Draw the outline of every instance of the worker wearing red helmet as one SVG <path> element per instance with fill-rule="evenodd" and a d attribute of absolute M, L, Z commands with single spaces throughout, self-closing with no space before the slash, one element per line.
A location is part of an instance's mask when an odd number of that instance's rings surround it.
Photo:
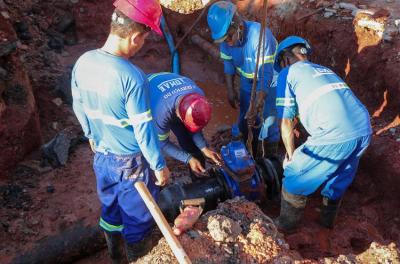
<path fill-rule="evenodd" d="M 189 78 L 177 74 L 166 72 L 148 75 L 150 86 L 150 92 L 151 106 L 162 150 L 166 155 L 189 165 L 191 170 L 196 174 L 205 172 L 204 165 L 205 161 L 204 156 L 210 159 L 217 164 L 220 164 L 221 158 L 219 154 L 208 147 L 201 131 L 207 124 L 211 117 L 211 106 L 204 96 L 204 92 Z M 169 140 L 170 130 L 176 135 L 180 148 Z"/>
<path fill-rule="evenodd" d="M 113 3 L 116 8 L 111 16 L 111 30 L 104 46 L 99 49 L 88 51 L 79 58 L 74 67 L 71 81 L 73 100 L 73 109 L 92 148 L 95 152 L 93 165 L 96 177 L 98 197 L 102 205 L 100 224 L 105 233 L 108 249 L 113 263 L 123 263 L 123 252 L 119 245 L 121 234 L 125 242 L 127 260 L 131 263 L 150 249 L 151 243 L 151 231 L 154 225 L 154 220 L 134 186 L 135 181 L 143 181 L 154 197 L 158 195 L 159 187 L 168 183 L 169 172 L 160 149 L 157 133 L 153 123 L 148 94 L 149 84 L 145 74 L 128 59 L 141 49 L 151 29 L 161 35 L 159 25 L 162 13 L 161 8 L 157 0 L 118 0 Z"/>

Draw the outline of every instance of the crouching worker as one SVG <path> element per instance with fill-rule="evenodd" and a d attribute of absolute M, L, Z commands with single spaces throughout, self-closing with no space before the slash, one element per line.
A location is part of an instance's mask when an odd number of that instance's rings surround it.
<path fill-rule="evenodd" d="M 278 116 L 281 120 L 281 134 L 286 150 L 286 155 L 284 163 L 284 174 L 281 199 L 281 208 L 280 215 L 276 221 L 277 227 L 289 232 L 294 230 L 301 219 L 306 203 L 307 197 L 322 186 L 322 208 L 320 218 L 320 223 L 327 228 L 332 228 L 344 193 L 355 177 L 360 158 L 367 148 L 370 142 L 372 133 L 368 111 L 356 97 L 346 83 L 330 69 L 310 62 L 308 58 L 311 48 L 307 41 L 297 36 L 290 36 L 279 44 L 274 68 L 280 73 L 278 78 L 276 103 Z M 297 116 L 310 136 L 305 143 L 296 149 L 294 145 L 294 120 Z"/>
<path fill-rule="evenodd" d="M 156 200 L 159 190 L 158 185 L 164 185 L 168 183 L 169 171 L 160 150 L 158 138 L 152 119 L 148 94 L 149 86 L 146 76 L 139 68 L 132 64 L 129 60 L 142 46 L 151 28 L 160 34 L 159 23 L 161 15 L 161 8 L 157 0 L 140 0 L 136 1 L 120 0 L 114 3 L 116 8 L 112 15 L 111 31 L 106 42 L 102 48 L 86 52 L 79 58 L 74 67 L 71 81 L 73 100 L 73 109 L 95 153 L 93 165 L 97 183 L 97 193 L 102 205 L 100 224 L 105 233 L 109 253 L 113 263 L 124 263 L 123 250 L 119 245 L 121 240 L 121 233 L 125 243 L 127 258 L 130 264 L 148 251 L 151 245 L 150 234 L 155 222 L 134 186 L 135 181 L 143 181 Z"/>
<path fill-rule="evenodd" d="M 164 73 L 149 74 L 151 107 L 155 122 L 162 151 L 167 155 L 173 158 L 189 165 L 191 170 L 196 174 L 200 174 L 205 172 L 205 157 L 210 159 L 217 164 L 221 164 L 221 158 L 219 154 L 208 147 L 201 131 L 207 124 L 211 118 L 211 106 L 204 96 L 204 92 L 190 79 L 173 73 L 163 72 Z M 180 148 L 169 140 L 170 130 L 176 135 Z"/>

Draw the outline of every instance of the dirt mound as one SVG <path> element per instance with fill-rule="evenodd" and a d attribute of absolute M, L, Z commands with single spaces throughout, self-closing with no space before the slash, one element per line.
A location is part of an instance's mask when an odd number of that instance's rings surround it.
<path fill-rule="evenodd" d="M 257 205 L 242 198 L 236 198 L 220 204 L 217 209 L 204 214 L 196 224 L 193 229 L 179 237 L 181 243 L 193 263 L 256 263 L 285 262 L 301 259 L 300 255 L 296 252 L 289 249 L 289 245 L 284 240 L 281 234 L 278 233 L 271 221 L 261 210 Z M 177 263 L 177 262 L 166 242 L 162 237 L 158 243 L 147 256 L 140 259 L 137 263 Z"/>

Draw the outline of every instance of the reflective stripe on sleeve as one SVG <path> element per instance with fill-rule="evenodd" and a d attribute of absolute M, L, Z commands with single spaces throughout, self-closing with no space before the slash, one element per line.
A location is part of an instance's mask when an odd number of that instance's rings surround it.
<path fill-rule="evenodd" d="M 123 228 L 123 225 L 114 225 L 107 223 L 104 219 L 100 218 L 99 224 L 101 228 L 102 228 L 107 231 L 112 232 L 122 232 Z"/>
<path fill-rule="evenodd" d="M 165 134 L 158 134 L 158 137 L 160 141 L 163 141 L 169 138 L 170 132 L 169 132 Z"/>
<path fill-rule="evenodd" d="M 295 99 L 293 98 L 276 98 L 276 106 L 280 106 L 287 107 L 295 106 Z"/>
<path fill-rule="evenodd" d="M 225 60 L 231 60 L 232 58 L 232 56 L 229 56 L 222 52 L 220 52 L 220 57 Z"/>
<path fill-rule="evenodd" d="M 255 74 L 253 73 L 249 73 L 245 72 L 242 68 L 238 67 L 236 67 L 236 70 L 244 77 L 249 79 L 253 79 Z M 259 66 L 260 68 L 263 64 L 267 64 L 274 63 L 274 61 L 275 55 L 270 55 L 268 56 L 264 56 L 264 58 L 260 65 Z"/>
<path fill-rule="evenodd" d="M 151 110 L 148 110 L 148 111 L 138 114 L 133 115 L 133 116 L 130 120 L 130 124 L 132 125 L 136 125 L 147 122 L 152 120 L 152 117 Z"/>

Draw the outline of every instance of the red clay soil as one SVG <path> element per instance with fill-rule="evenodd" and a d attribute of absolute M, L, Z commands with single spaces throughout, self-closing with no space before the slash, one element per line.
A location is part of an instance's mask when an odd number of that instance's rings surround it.
<path fill-rule="evenodd" d="M 379 263 L 399 263 L 398 250 L 400 243 L 400 196 L 397 190 L 400 182 L 400 150 L 399 146 L 400 130 L 396 129 L 384 129 L 379 136 L 375 136 L 370 148 L 363 158 L 356 180 L 346 193 L 336 226 L 333 230 L 322 229 L 317 222 L 321 197 L 317 193 L 310 198 L 301 227 L 296 233 L 275 238 L 271 234 L 263 215 L 255 204 L 243 201 L 235 201 L 221 204 L 218 210 L 202 217 L 195 227 L 192 236 L 184 235 L 180 239 L 194 263 L 248 263 L 289 262 L 295 259 L 302 263 Z M 65 167 L 52 170 L 38 166 L 39 154 L 34 152 L 25 163 L 8 172 L 8 180 L 3 178 L 0 183 L 0 263 L 8 263 L 16 256 L 30 249 L 38 241 L 48 236 L 57 234 L 80 221 L 85 225 L 97 224 L 100 207 L 96 196 L 95 181 L 92 169 L 92 155 L 86 143 L 74 149 Z M 34 39 L 15 51 L 25 56 L 24 68 L 16 53 L 7 61 L 27 70 L 30 78 L 39 113 L 43 141 L 47 141 L 65 127 L 79 127 L 70 107 L 66 104 L 56 105 L 52 100 L 61 96 L 53 88 L 62 85 L 68 87 L 69 68 L 84 51 L 102 46 L 108 30 L 109 15 L 112 11 L 111 1 L 97 1 L 81 0 L 76 4 L 66 1 L 50 1 L 35 4 L 31 1 L 14 1 L 5 5 L 11 21 L 28 19 Z M 390 42 L 379 40 L 374 32 L 354 26 L 362 16 L 352 19 L 342 19 L 351 15 L 340 9 L 338 17 L 324 18 L 321 12 L 299 21 L 295 19 L 315 10 L 323 1 L 306 1 L 292 13 L 285 9 L 280 9 L 280 1 L 274 1 L 272 13 L 271 27 L 279 40 L 290 34 L 299 34 L 310 40 L 314 48 L 313 60 L 333 68 L 347 81 L 371 113 L 374 131 L 378 131 L 391 123 L 399 113 L 400 58 L 397 54 L 400 46 L 397 38 Z M 186 41 L 181 48 L 182 73 L 195 80 L 211 100 L 214 108 L 214 117 L 205 132 L 209 140 L 223 124 L 233 124 L 237 113 L 227 104 L 222 65 Z M 170 58 L 168 49 L 164 41 L 152 34 L 143 49 L 132 61 L 148 73 L 169 70 Z M 59 53 L 47 47 L 48 35 L 44 32 L 61 17 L 67 9 L 75 15 L 78 40 L 77 45 L 67 46 Z M 207 228 L 209 217 L 219 213 L 236 221 L 242 220 L 242 231 L 234 243 L 218 243 L 213 240 Z M 165 240 L 161 239 L 156 246 L 140 263 L 176 263 Z M 186 16 L 167 11 L 167 16 L 172 32 L 179 37 L 198 14 Z M 257 17 L 260 1 L 240 1 L 240 10 L 249 17 Z M 261 206 L 262 212 L 271 217 L 278 216 L 279 204 L 273 201 Z M 83 260 L 78 263 L 109 263 L 106 251 Z M 186 170 L 184 165 L 168 162 L 177 182 Z M 41 140 L 33 134 L 22 146 L 37 144 Z M 203 20 L 195 31 L 203 36 L 207 32 Z M 7 121 L 17 137 L 17 119 Z M 1 161 L 12 156 L 7 153 L 1 154 Z M 19 151 L 15 160 L 22 158 L 25 154 Z M 368 5 L 374 1 L 357 1 Z M 382 16 L 375 19 L 386 20 L 384 11 Z M 256 223 L 257 216 L 265 220 Z M 390 4 L 386 6 L 392 10 L 394 6 Z M 0 143 L 3 150 L 3 134 Z M 0 34 L 7 32 L 1 27 Z"/>

